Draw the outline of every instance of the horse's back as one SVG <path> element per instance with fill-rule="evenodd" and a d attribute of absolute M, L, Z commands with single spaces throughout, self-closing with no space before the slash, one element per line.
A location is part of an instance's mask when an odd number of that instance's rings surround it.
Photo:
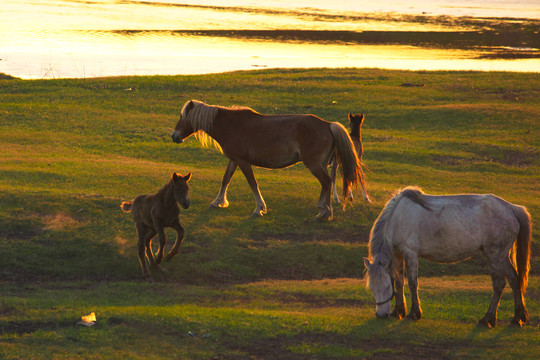
<path fill-rule="evenodd" d="M 515 238 L 519 229 L 519 224 L 511 208 L 511 204 L 502 199 L 490 194 L 452 195 L 439 196 L 422 194 L 426 208 L 409 199 L 404 199 L 397 205 L 394 228 L 394 244 L 402 247 L 402 251 L 417 251 L 420 256 L 434 261 L 448 263 L 460 261 L 472 256 L 477 251 L 495 246 L 508 246 L 508 238 Z"/>
<path fill-rule="evenodd" d="M 311 153 L 318 153 L 323 149 L 330 149 L 332 145 L 332 135 L 329 128 L 330 123 L 313 115 L 300 114 L 296 115 L 263 115 L 249 110 L 221 110 L 219 114 L 219 120 L 214 123 L 214 137 L 220 144 L 226 156 L 234 161 L 241 160 L 247 161 L 253 165 L 268 168 L 280 168 L 289 166 L 301 161 L 305 161 L 306 156 L 311 157 Z"/>

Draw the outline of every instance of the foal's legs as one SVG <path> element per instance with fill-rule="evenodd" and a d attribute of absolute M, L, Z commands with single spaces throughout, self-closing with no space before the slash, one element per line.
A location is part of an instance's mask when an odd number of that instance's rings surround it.
<path fill-rule="evenodd" d="M 210 207 L 219 208 L 225 208 L 229 206 L 229 203 L 227 199 L 227 189 L 233 175 L 238 165 L 231 160 L 229 160 L 225 173 L 223 177 L 221 186 L 218 195 L 215 200 L 211 203 Z"/>
<path fill-rule="evenodd" d="M 154 223 L 154 226 L 157 232 L 158 237 L 159 241 L 159 247 L 158 251 L 156 255 L 156 264 L 160 264 L 164 255 L 164 250 L 167 240 L 164 230 L 164 227 L 160 224 Z"/>
<path fill-rule="evenodd" d="M 407 313 L 406 308 L 406 301 L 404 295 L 404 261 L 402 257 L 395 257 L 394 261 L 396 273 L 395 284 L 395 292 L 396 302 L 395 307 L 391 314 L 391 316 L 397 317 L 399 319 L 405 317 Z"/>
<path fill-rule="evenodd" d="M 338 168 L 337 162 L 335 158 L 332 158 L 331 163 L 332 166 L 331 171 L 331 178 L 333 193 L 333 197 L 335 202 L 339 205 L 340 201 L 337 189 L 336 184 L 337 166 Z"/>
<path fill-rule="evenodd" d="M 238 165 L 244 174 L 250 186 L 256 201 L 256 208 L 253 213 L 252 216 L 256 217 L 260 217 L 267 212 L 267 208 L 263 198 L 260 193 L 257 182 L 255 178 L 250 164 L 245 162 L 238 163 Z"/>
<path fill-rule="evenodd" d="M 151 279 L 146 262 L 145 255 L 145 250 L 148 256 L 148 251 L 151 240 L 156 234 L 153 230 L 143 225 L 138 225 L 137 223 L 136 227 L 138 234 L 138 245 L 137 249 L 138 257 L 144 278 L 150 280 Z M 153 255 L 150 248 L 150 255 L 149 260 L 151 263 L 155 263 Z"/>
<path fill-rule="evenodd" d="M 412 303 L 411 308 L 411 312 L 407 315 L 407 319 L 418 320 L 421 318 L 422 314 L 418 293 L 418 258 L 415 256 L 406 256 L 406 263 L 408 279 L 408 283 L 411 295 L 411 301 Z"/>
<path fill-rule="evenodd" d="M 175 243 L 173 247 L 167 255 L 166 257 L 166 261 L 170 261 L 179 251 L 179 249 L 183 240 L 185 232 L 184 228 L 182 227 L 179 221 L 175 222 L 177 223 L 171 225 L 171 226 L 177 233 L 177 238 Z"/>

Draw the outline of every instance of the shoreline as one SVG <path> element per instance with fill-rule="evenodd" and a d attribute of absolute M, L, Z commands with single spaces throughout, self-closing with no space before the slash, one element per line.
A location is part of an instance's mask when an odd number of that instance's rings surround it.
<path fill-rule="evenodd" d="M 244 69 L 225 71 L 204 73 L 184 74 L 136 74 L 120 75 L 81 77 L 29 78 L 23 78 L 0 72 L 0 81 L 33 81 L 74 80 L 85 80 L 135 78 L 155 78 L 178 77 L 190 77 L 220 75 L 234 75 L 244 73 L 273 73 L 288 72 L 311 71 L 315 72 L 328 70 L 349 72 L 350 71 L 384 71 L 423 74 L 431 73 L 436 74 L 450 73 L 465 74 L 472 74 L 476 73 L 481 74 L 530 74 L 535 75 L 540 74 L 540 69 L 537 71 L 519 71 L 489 70 L 456 70 L 452 69 L 424 70 L 394 69 L 371 67 L 343 67 L 339 68 L 317 67 L 278 68 L 272 68 L 261 66 L 250 69 Z"/>

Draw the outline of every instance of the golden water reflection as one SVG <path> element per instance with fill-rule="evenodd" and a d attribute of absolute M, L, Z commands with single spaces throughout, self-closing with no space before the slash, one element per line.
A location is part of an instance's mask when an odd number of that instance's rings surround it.
<path fill-rule="evenodd" d="M 483 33 L 499 21 L 483 22 L 477 18 L 457 20 L 447 16 L 430 16 L 395 13 L 366 13 L 351 10 L 351 1 L 336 0 L 335 7 L 327 6 L 323 9 L 302 7 L 307 0 L 295 1 L 296 6 L 285 7 L 287 2 L 278 0 L 272 8 L 257 0 L 218 1 L 208 2 L 192 0 L 178 1 L 119 1 L 96 0 L 92 1 L 46 0 L 38 2 L 27 0 L 4 0 L 0 5 L 3 20 L 0 24 L 0 37 L 2 41 L 0 52 L 0 72 L 24 78 L 91 77 L 104 76 L 161 74 L 166 75 L 208 73 L 259 68 L 330 67 L 373 67 L 393 69 L 425 70 L 540 71 L 540 50 L 516 43 L 508 47 L 470 45 L 470 39 L 458 37 L 469 32 L 473 35 Z M 518 53 L 514 59 L 487 58 L 490 52 Z M 534 20 L 521 19 L 510 29 L 535 25 Z M 435 35 L 435 43 L 425 44 L 422 33 Z M 356 35 L 374 32 L 368 41 L 358 40 Z M 291 31 L 290 38 L 284 38 L 278 31 L 284 29 Z M 454 46 L 465 40 L 469 41 L 465 47 Z M 418 43 L 408 40 L 413 36 L 420 36 Z M 499 33 L 493 30 L 495 41 Z M 438 40 L 450 42 L 439 45 Z M 244 31 L 242 37 L 234 34 Z M 538 38 L 538 31 L 531 36 Z M 238 6 L 225 6 L 234 3 Z M 311 4 L 321 3 L 315 0 Z"/>

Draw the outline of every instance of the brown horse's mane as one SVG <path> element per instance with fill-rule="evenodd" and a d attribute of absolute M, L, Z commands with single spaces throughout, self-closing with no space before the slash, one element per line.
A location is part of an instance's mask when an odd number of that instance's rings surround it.
<path fill-rule="evenodd" d="M 190 123 L 194 131 L 195 136 L 202 146 L 207 147 L 215 146 L 223 154 L 221 147 L 210 135 L 212 132 L 214 119 L 216 118 L 220 107 L 218 106 L 212 106 L 196 100 L 193 100 L 186 103 L 181 112 L 183 118 L 186 118 Z"/>
<path fill-rule="evenodd" d="M 188 101 L 182 110 L 182 117 L 185 117 L 190 123 L 194 131 L 195 136 L 202 146 L 207 147 L 213 146 L 223 153 L 221 146 L 210 135 L 213 129 L 213 123 L 220 110 L 229 111 L 245 111 L 252 112 L 254 115 L 259 113 L 248 107 L 241 107 L 237 106 L 227 107 L 215 105 L 208 105 L 200 101 L 192 100 L 189 103 Z"/>

